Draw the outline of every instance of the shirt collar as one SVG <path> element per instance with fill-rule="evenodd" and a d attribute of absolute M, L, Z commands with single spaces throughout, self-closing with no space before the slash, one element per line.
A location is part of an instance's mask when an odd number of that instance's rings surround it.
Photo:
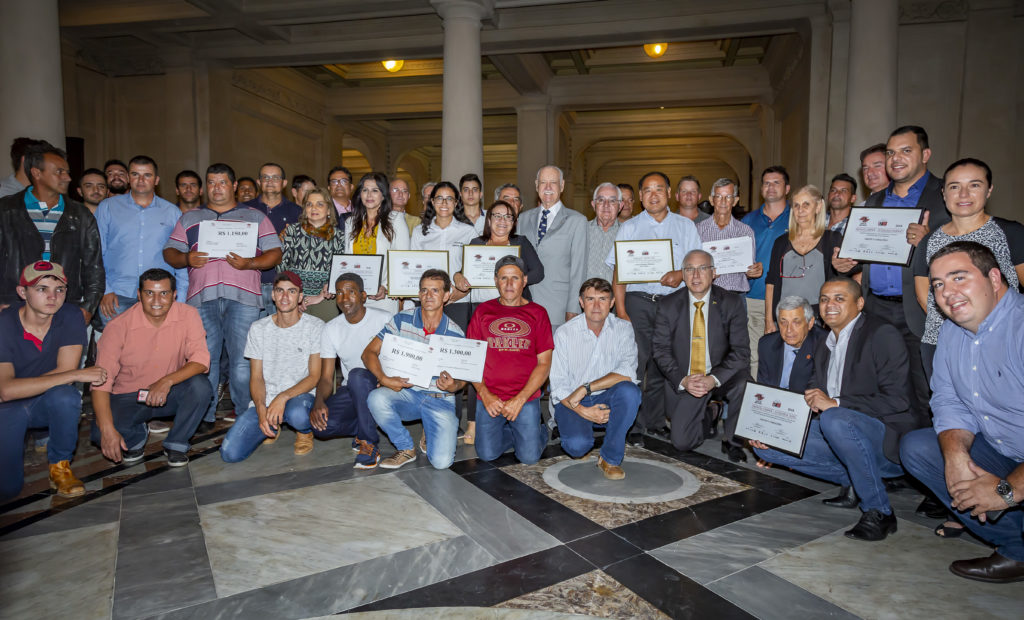
<path fill-rule="evenodd" d="M 827 339 L 827 344 L 830 350 L 834 350 L 840 340 L 848 339 L 849 335 L 859 320 L 863 315 L 863 313 L 857 313 L 859 314 L 843 328 L 837 336 L 834 331 L 830 330 Z"/>
<path fill-rule="evenodd" d="M 549 220 L 557 215 L 563 205 L 560 200 L 557 202 L 548 209 L 548 216 Z M 545 208 L 542 204 L 540 207 L 542 211 L 541 215 L 543 215 L 543 211 Z"/>
<path fill-rule="evenodd" d="M 1013 307 L 1021 303 L 1024 299 L 1021 294 L 1009 288 L 986 318 L 979 324 L 978 331 L 978 335 L 992 330 L 1000 324 L 1012 312 Z M 966 329 L 961 327 L 961 329 L 972 338 L 977 336 Z"/>
<path fill-rule="evenodd" d="M 35 186 L 29 186 L 26 188 L 25 199 L 26 206 L 37 206 L 46 203 L 43 203 L 36 198 L 32 192 Z M 64 206 L 64 202 L 63 195 L 58 194 L 58 205 L 55 207 L 37 207 L 40 208 L 45 208 L 51 211 L 58 210 L 62 210 Z"/>
<path fill-rule="evenodd" d="M 923 189 L 930 176 L 930 173 L 927 169 L 924 174 L 913 184 L 908 188 L 907 197 L 915 195 L 920 195 L 923 191 Z M 895 195 L 894 193 L 895 181 L 891 181 L 886 190 L 886 196 L 890 197 Z"/>
<path fill-rule="evenodd" d="M 690 304 L 692 305 L 697 302 L 708 302 L 710 297 L 711 289 L 709 288 L 705 293 L 703 297 L 697 298 L 694 294 L 690 293 Z"/>

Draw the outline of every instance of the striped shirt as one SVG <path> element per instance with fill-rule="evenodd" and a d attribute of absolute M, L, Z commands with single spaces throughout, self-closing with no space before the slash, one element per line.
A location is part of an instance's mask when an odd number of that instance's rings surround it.
<path fill-rule="evenodd" d="M 567 397 L 578 387 L 601 378 L 612 372 L 628 377 L 630 381 L 637 383 L 637 348 L 632 324 L 609 313 L 598 337 L 587 326 L 586 316 L 581 314 L 568 321 L 557 329 L 554 336 L 554 348 L 550 378 L 552 398 L 559 401 Z"/>
<path fill-rule="evenodd" d="M 49 208 L 46 204 L 39 201 L 32 193 L 33 187 L 29 186 L 24 195 L 25 205 L 29 216 L 44 241 L 44 249 L 41 259 L 49 261 L 51 257 L 51 250 L 50 245 L 54 230 L 64 211 L 64 203 L 63 196 L 59 196 L 57 207 Z"/>
<path fill-rule="evenodd" d="M 202 268 L 188 268 L 189 276 L 187 299 L 189 304 L 199 308 L 204 302 L 222 298 L 233 300 L 246 305 L 262 307 L 260 270 L 238 270 L 230 266 L 226 259 L 211 259 Z M 279 249 L 281 245 L 274 226 L 269 218 L 258 210 L 238 205 L 224 213 L 219 213 L 204 205 L 187 212 L 180 217 L 164 247 L 186 252 L 198 250 L 199 225 L 203 221 L 213 220 L 258 223 L 257 255 L 272 249 Z"/>
<path fill-rule="evenodd" d="M 382 342 L 385 335 L 389 334 L 423 343 L 429 342 L 429 336 L 423 328 L 422 310 L 418 307 L 396 313 L 376 335 Z M 435 333 L 439 335 L 464 338 L 465 334 L 459 326 L 443 314 Z M 438 375 L 431 378 L 430 386 L 428 390 L 416 387 L 408 388 L 414 390 L 440 392 L 436 385 Z"/>
<path fill-rule="evenodd" d="M 751 227 L 730 216 L 729 222 L 724 228 L 720 228 L 711 217 L 696 225 L 702 242 L 717 241 L 740 237 L 750 237 L 752 246 L 755 247 L 755 235 Z M 717 276 L 713 284 L 730 291 L 744 293 L 750 290 L 750 285 L 745 273 L 734 273 Z"/>
<path fill-rule="evenodd" d="M 616 218 L 609 230 L 605 232 L 595 218 L 587 223 L 586 229 L 587 233 L 587 254 L 585 279 L 598 277 L 613 282 L 613 268 L 605 264 L 605 259 L 614 247 L 614 243 L 620 226 L 619 222 Z"/>

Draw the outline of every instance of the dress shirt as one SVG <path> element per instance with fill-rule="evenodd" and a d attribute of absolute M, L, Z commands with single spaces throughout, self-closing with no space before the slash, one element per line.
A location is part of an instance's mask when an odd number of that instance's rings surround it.
<path fill-rule="evenodd" d="M 332 201 L 335 207 L 337 214 L 340 215 L 344 214 L 351 213 L 353 208 L 350 200 L 349 205 L 345 206 L 340 205 L 336 200 L 332 198 Z"/>
<path fill-rule="evenodd" d="M 705 344 L 705 355 L 704 366 L 706 370 L 706 374 L 711 374 L 712 367 L 710 355 L 710 338 L 709 321 L 711 308 L 710 301 L 710 287 L 703 298 L 697 298 L 691 294 L 690 297 L 690 307 L 689 311 L 690 331 L 691 337 L 693 333 L 697 308 L 695 304 L 698 302 L 704 302 L 702 309 L 704 320 Z M 691 366 L 688 370 L 688 374 L 693 374 L 692 369 L 692 359 Z M 683 389 L 681 383 L 679 389 Z M 718 383 L 716 378 L 716 384 Z"/>
<path fill-rule="evenodd" d="M 682 269 L 684 257 L 689 251 L 702 248 L 701 240 L 694 223 L 687 218 L 669 211 L 660 223 L 645 211 L 621 224 L 615 241 L 635 240 L 668 239 L 672 240 L 674 270 Z M 626 285 L 626 292 L 640 292 L 659 295 L 669 294 L 685 286 L 682 282 L 675 288 L 664 286 L 659 283 L 630 284 Z M 606 264 L 614 268 L 616 261 L 615 250 L 613 246 L 605 259 Z"/>
<path fill-rule="evenodd" d="M 958 428 L 982 435 L 1000 453 L 1019 462 L 1024 460 L 1024 408 L 1020 396 L 1024 391 L 1024 297 L 1010 288 L 974 334 L 947 319 L 939 333 L 932 380 L 933 395 L 930 402 L 934 417 L 934 428 L 937 433 Z"/>
<path fill-rule="evenodd" d="M 862 316 L 859 314 L 842 329 L 837 337 L 834 331 L 830 331 L 826 340 L 826 345 L 831 352 L 829 361 L 827 383 L 828 397 L 838 401 L 842 388 L 843 374 L 849 341 L 854 327 Z"/>
<path fill-rule="evenodd" d="M 538 216 L 538 231 L 539 229 L 539 223 L 544 217 L 543 213 L 545 209 L 548 211 L 546 222 L 548 233 L 551 229 L 555 219 L 563 206 L 560 200 L 547 209 L 542 205 L 539 206 L 541 212 Z"/>
<path fill-rule="evenodd" d="M 764 300 L 767 274 L 772 252 L 776 239 L 786 233 L 788 229 L 790 206 L 788 202 L 779 216 L 772 220 L 764 214 L 764 204 L 754 211 L 748 214 L 742 219 L 742 223 L 746 224 L 754 231 L 755 239 L 755 262 L 760 262 L 764 267 L 761 277 L 749 280 L 750 289 L 747 295 L 748 299 Z"/>
<path fill-rule="evenodd" d="M 845 233 L 845 230 L 849 219 L 849 215 L 838 222 L 830 226 L 828 229 L 832 231 L 839 232 L 841 235 Z"/>
<path fill-rule="evenodd" d="M 786 343 L 783 343 L 783 365 L 779 384 L 779 388 L 788 389 L 792 370 L 798 349 Z"/>
<path fill-rule="evenodd" d="M 872 264 L 868 266 L 870 271 L 870 291 L 876 295 L 893 296 L 902 295 L 902 267 L 888 265 Z M 882 206 L 889 207 L 916 208 L 930 175 L 927 170 L 924 175 L 909 188 L 906 197 L 901 197 L 894 192 L 895 183 L 891 181 L 885 192 Z"/>
<path fill-rule="evenodd" d="M 480 210 L 480 214 L 476 221 L 471 224 L 475 232 L 474 237 L 482 235 L 486 221 L 487 210 L 482 208 Z"/>
<path fill-rule="evenodd" d="M 697 224 L 697 230 L 702 242 L 717 241 L 733 238 L 746 237 L 750 239 L 752 250 L 756 251 L 755 236 L 752 228 L 731 216 L 729 221 L 724 228 L 720 228 L 711 216 Z M 717 276 L 713 283 L 718 286 L 727 290 L 740 293 L 745 293 L 751 289 L 745 273 L 733 273 Z"/>
<path fill-rule="evenodd" d="M 410 249 L 415 250 L 423 250 L 444 251 L 448 252 L 449 275 L 460 272 L 462 267 L 463 255 L 462 247 L 469 244 L 477 235 L 473 226 L 459 221 L 453 218 L 446 228 L 441 228 L 436 221 L 432 221 L 425 236 L 422 231 L 422 225 L 414 230 L 411 236 Z M 469 303 L 469 297 L 467 296 L 454 303 Z"/>
<path fill-rule="evenodd" d="M 610 251 L 614 249 L 614 244 L 620 225 L 616 218 L 606 232 L 595 219 L 589 221 L 587 225 L 587 257 L 585 279 L 597 277 L 603 278 L 610 282 L 613 281 L 614 270 L 605 263 L 605 259 Z"/>
<path fill-rule="evenodd" d="M 606 319 L 599 335 L 595 335 L 588 326 L 585 315 L 580 314 L 558 328 L 553 339 L 555 344 L 550 377 L 552 398 L 556 401 L 561 401 L 579 387 L 613 373 L 621 374 L 637 384 L 637 348 L 633 329 L 630 323 L 611 314 Z"/>
<path fill-rule="evenodd" d="M 175 275 L 178 301 L 185 301 L 188 289 L 187 269 L 174 269 L 163 259 L 163 249 L 181 215 L 178 207 L 154 194 L 149 205 L 145 207 L 139 205 L 130 191 L 124 194 L 112 196 L 103 200 L 96 210 L 96 220 L 102 244 L 102 253 L 106 279 L 105 293 L 113 293 L 125 297 L 135 297 L 138 286 L 138 279 L 141 274 L 152 268 L 164 269 Z"/>

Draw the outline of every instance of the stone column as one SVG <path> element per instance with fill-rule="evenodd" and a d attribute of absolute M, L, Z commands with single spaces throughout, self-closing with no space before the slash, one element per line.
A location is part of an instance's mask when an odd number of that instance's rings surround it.
<path fill-rule="evenodd" d="M 65 135 L 61 57 L 58 12 L 58 0 L 34 0 L 15 2 L 0 2 L 0 58 L 4 59 L 0 66 L 0 99 L 3 103 L 4 114 L 0 114 L 0 151 L 6 154 L 13 139 L 20 136 L 47 140 L 59 148 L 65 148 Z M 3 177 L 10 173 L 6 165 L 1 165 Z"/>
<path fill-rule="evenodd" d="M 432 4 L 443 19 L 444 35 L 444 63 L 442 127 L 442 179 L 457 183 L 462 174 L 473 171 L 483 179 L 483 147 L 480 32 L 482 19 L 493 13 L 493 0 L 432 0 Z"/>
<path fill-rule="evenodd" d="M 849 68 L 847 86 L 847 103 L 844 157 L 844 169 L 852 174 L 860 169 L 859 152 L 878 142 L 884 142 L 896 125 L 897 96 L 899 3 L 888 0 L 859 0 L 851 3 Z"/>
<path fill-rule="evenodd" d="M 524 97 L 524 102 L 516 106 L 517 118 L 517 174 L 516 181 L 521 190 L 524 209 L 534 207 L 536 198 L 535 181 L 537 173 L 542 166 L 555 163 L 554 150 L 556 129 L 553 109 L 545 96 L 539 96 L 535 98 Z M 571 188 L 567 186 L 564 193 L 566 199 L 571 193 Z"/>

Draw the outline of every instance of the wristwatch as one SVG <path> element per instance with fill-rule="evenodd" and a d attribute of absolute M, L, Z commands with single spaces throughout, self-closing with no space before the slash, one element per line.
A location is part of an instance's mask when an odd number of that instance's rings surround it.
<path fill-rule="evenodd" d="M 1014 499 L 1013 487 L 1006 479 L 1000 479 L 996 487 L 996 491 L 1006 503 L 1008 507 L 1013 507 L 1017 506 L 1019 502 Z"/>
<path fill-rule="evenodd" d="M 584 385 L 586 393 L 588 397 L 592 395 L 591 385 L 590 381 Z"/>

